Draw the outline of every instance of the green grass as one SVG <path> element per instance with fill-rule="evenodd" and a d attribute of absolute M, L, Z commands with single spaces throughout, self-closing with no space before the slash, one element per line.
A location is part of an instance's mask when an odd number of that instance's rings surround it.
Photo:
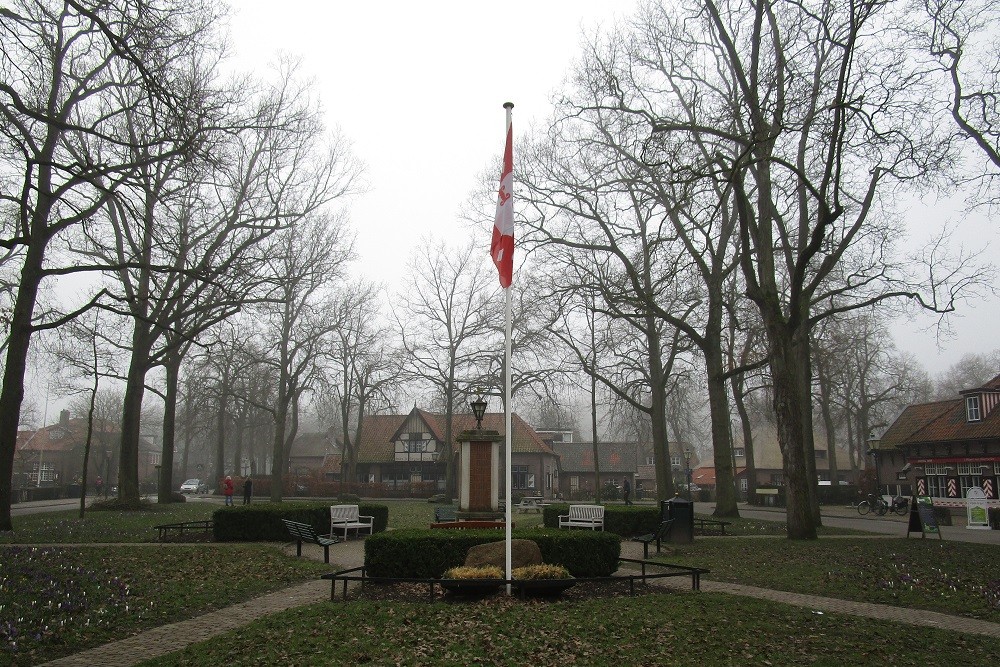
<path fill-rule="evenodd" d="M 693 545 L 675 546 L 676 554 L 660 557 L 671 563 L 709 568 L 712 573 L 703 578 L 781 590 L 852 600 L 924 609 L 1000 622 L 1000 578 L 996 570 L 996 545 L 989 545 L 914 539 L 835 539 L 806 542 L 771 539 L 733 539 L 695 540 Z"/>
<path fill-rule="evenodd" d="M 501 599 L 486 603 L 385 603 L 359 601 L 318 604 L 279 614 L 151 664 L 215 665 L 222 664 L 559 664 L 616 665 L 627 664 L 924 665 L 946 645 L 949 665 L 985 664 L 1000 651 L 997 640 L 812 611 L 743 597 L 682 592 L 579 602 L 529 602 Z M 0 547 L 0 664 L 33 664 L 242 601 L 330 571 L 330 566 L 305 559 L 286 558 L 271 545 L 236 544 L 193 546 L 136 545 L 132 546 L 72 548 Z M 1000 582 L 995 573 L 994 545 L 899 539 L 829 539 L 803 543 L 768 537 L 698 539 L 664 560 L 712 569 L 709 579 L 964 615 L 1000 622 Z M 154 542 L 157 524 L 210 518 L 218 503 L 190 502 L 153 507 L 147 512 L 89 512 L 81 522 L 74 511 L 15 517 L 15 533 L 0 536 L 0 543 Z M 388 500 L 390 528 L 426 527 L 433 521 L 434 503 Z M 738 519 L 727 530 L 739 535 L 784 536 L 784 523 Z M 541 514 L 515 514 L 518 528 L 541 524 Z"/>
<path fill-rule="evenodd" d="M 165 505 L 151 504 L 148 511 L 137 512 L 88 510 L 82 520 L 76 510 L 24 515 L 13 517 L 14 531 L 0 533 L 0 544 L 79 543 L 156 542 L 158 535 L 154 525 L 211 519 L 213 511 L 221 507 L 218 503 L 199 502 L 184 502 Z"/>
<path fill-rule="evenodd" d="M 147 666 L 186 665 L 430 665 L 441 666 L 490 665 L 801 665 L 910 665 L 923 667 L 946 655 L 949 666 L 992 664 L 1000 648 L 1000 640 L 831 614 L 824 614 L 764 601 L 713 594 L 676 593 L 580 602 L 575 604 L 502 600 L 492 603 L 381 604 L 372 602 L 324 603 L 275 614 L 238 630 L 143 664 Z"/>
<path fill-rule="evenodd" d="M 224 546 L 131 546 L 70 548 L 0 546 L 0 635 L 0 664 L 32 664 L 127 636 L 147 629 L 228 606 L 329 572 L 330 567 L 319 562 L 285 556 L 271 546 L 228 544 Z"/>

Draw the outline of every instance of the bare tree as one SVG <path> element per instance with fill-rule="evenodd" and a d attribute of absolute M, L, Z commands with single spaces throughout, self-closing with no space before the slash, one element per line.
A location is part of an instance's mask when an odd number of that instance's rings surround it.
<path fill-rule="evenodd" d="M 666 7 L 650 6 L 637 23 L 647 61 L 666 64 L 653 69 L 635 61 L 630 75 L 641 83 L 627 90 L 670 90 L 671 96 L 653 107 L 642 93 L 623 96 L 616 81 L 608 80 L 609 97 L 594 105 L 596 110 L 627 112 L 633 119 L 644 119 L 652 135 L 646 158 L 661 164 L 679 141 L 704 145 L 703 158 L 678 166 L 678 177 L 714 179 L 722 183 L 737 215 L 741 270 L 747 295 L 758 309 L 766 337 L 777 431 L 785 468 L 790 539 L 814 539 L 819 521 L 813 444 L 809 331 L 821 318 L 895 297 L 908 298 L 939 312 L 953 311 L 958 291 L 970 285 L 967 258 L 943 262 L 947 267 L 917 278 L 914 264 L 900 261 L 893 248 L 898 237 L 889 214 L 892 199 L 904 186 L 938 174 L 952 156 L 950 137 L 927 111 L 923 100 L 933 93 L 933 76 L 902 49 L 886 49 L 884 44 L 904 39 L 902 5 L 875 0 L 845 4 L 758 0 L 742 3 L 709 0 Z"/>
<path fill-rule="evenodd" d="M 332 335 L 329 365 L 323 372 L 328 375 L 326 383 L 337 419 L 336 425 L 340 433 L 342 448 L 342 481 L 352 484 L 356 478 L 357 443 L 361 441 L 365 415 L 375 414 L 392 404 L 392 394 L 402 363 L 401 357 L 385 337 L 386 327 L 380 325 L 378 295 L 373 285 L 366 283 L 355 283 L 342 290 L 333 303 L 330 318 L 340 325 Z"/>
<path fill-rule="evenodd" d="M 1000 61 L 1000 40 L 997 33 L 1000 28 L 1000 12 L 995 3 L 984 0 L 966 0 L 962 2 L 947 0 L 922 0 L 923 8 L 930 20 L 924 38 L 929 52 L 937 61 L 947 77 L 950 90 L 950 113 L 960 132 L 975 144 L 978 151 L 987 159 L 986 167 L 972 178 L 980 185 L 984 201 L 994 206 L 1000 203 L 1000 190 L 996 187 L 1000 174 Z"/>
<path fill-rule="evenodd" d="M 64 242 L 102 209 L 119 186 L 133 175 L 138 164 L 127 152 L 109 151 L 89 159 L 88 145 L 125 146 L 134 143 L 124 121 L 127 114 L 143 115 L 152 110 L 173 121 L 165 123 L 168 133 L 149 138 L 144 162 L 152 162 L 165 155 L 188 151 L 199 132 L 197 116 L 189 114 L 191 100 L 179 94 L 184 88 L 175 66 L 177 53 L 190 52 L 198 43 L 194 39 L 215 16 L 170 3 L 97 2 L 84 7 L 76 3 L 21 1 L 4 8 L 0 21 L 0 112 L 4 149 L 0 154 L 7 180 L 0 192 L 0 200 L 15 212 L 16 224 L 8 226 L 0 246 L 8 251 L 23 249 L 10 318 L 0 404 L 0 530 L 10 529 L 10 479 L 28 350 L 33 332 L 59 326 L 87 308 L 92 301 L 77 304 L 64 313 L 36 313 L 39 291 L 44 279 L 76 272 L 105 269 L 52 252 L 57 239 Z M 126 109 L 118 103 L 124 98 L 137 103 Z"/>
<path fill-rule="evenodd" d="M 490 273 L 479 270 L 479 264 L 486 258 L 475 243 L 470 242 L 459 248 L 452 248 L 429 239 L 421 244 L 422 250 L 411 259 L 408 268 L 409 274 L 408 289 L 398 294 L 394 315 L 411 377 L 429 385 L 443 406 L 445 415 L 446 488 L 449 496 L 455 493 L 453 442 L 453 419 L 456 401 L 462 393 L 476 390 L 469 381 L 481 375 L 489 346 L 485 343 L 494 333 L 494 324 L 498 318 L 487 279 Z"/>
<path fill-rule="evenodd" d="M 283 477 L 287 469 L 289 451 L 298 429 L 299 407 L 302 396 L 320 381 L 322 360 L 329 357 L 334 334 L 341 323 L 332 319 L 334 288 L 342 280 L 347 263 L 353 258 L 353 243 L 342 219 L 321 215 L 314 215 L 277 234 L 269 250 L 269 274 L 274 279 L 274 288 L 267 302 L 257 309 L 261 322 L 260 336 L 264 353 L 259 362 L 272 368 L 276 381 L 274 400 L 267 408 L 273 419 L 271 500 L 281 501 Z"/>

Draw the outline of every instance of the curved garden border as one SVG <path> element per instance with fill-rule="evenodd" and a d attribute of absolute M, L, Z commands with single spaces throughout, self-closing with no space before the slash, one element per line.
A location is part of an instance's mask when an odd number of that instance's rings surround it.
<path fill-rule="evenodd" d="M 578 584 L 613 582 L 629 582 L 629 595 L 635 595 L 635 583 L 637 579 L 644 584 L 649 580 L 682 576 L 690 576 L 693 590 L 700 590 L 700 576 L 711 571 L 706 569 L 638 559 L 619 558 L 619 563 L 632 563 L 640 565 L 640 574 L 593 577 L 576 577 L 573 581 Z M 435 600 L 435 588 L 439 586 L 443 588 L 454 587 L 470 581 L 466 579 L 371 577 L 366 575 L 366 566 L 361 566 L 324 575 L 320 578 L 331 580 L 331 602 L 336 600 L 337 582 L 343 582 L 343 599 L 347 600 L 348 582 L 360 582 L 362 587 L 367 583 L 389 584 L 404 583 L 427 584 L 430 601 Z M 522 580 L 494 579 L 478 580 L 485 586 L 491 585 L 497 587 L 510 584 L 516 589 Z M 646 565 L 667 569 L 669 571 L 647 574 Z M 525 589 L 521 586 L 522 598 Z"/>

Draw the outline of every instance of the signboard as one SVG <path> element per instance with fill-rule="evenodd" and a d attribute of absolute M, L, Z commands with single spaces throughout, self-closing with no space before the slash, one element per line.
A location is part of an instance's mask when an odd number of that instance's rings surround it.
<path fill-rule="evenodd" d="M 756 488 L 756 493 L 760 495 L 778 495 L 778 489 L 774 488 Z"/>
<path fill-rule="evenodd" d="M 960 498 L 959 485 L 959 481 L 957 477 L 946 477 L 946 496 L 949 498 Z"/>
<path fill-rule="evenodd" d="M 982 489 L 977 487 L 973 487 L 968 490 L 966 497 L 967 513 L 967 529 L 989 529 L 988 513 L 987 508 L 986 495 Z"/>
<path fill-rule="evenodd" d="M 937 534 L 939 538 L 943 540 L 933 512 L 933 502 L 931 498 L 926 496 L 919 496 L 911 504 L 911 509 L 907 534 L 907 538 L 911 532 L 921 532 L 924 538 L 929 534 Z"/>
<path fill-rule="evenodd" d="M 926 477 L 921 476 L 916 478 L 916 494 L 919 498 L 919 496 L 927 496 L 927 482 Z"/>
<path fill-rule="evenodd" d="M 982 489 L 985 494 L 987 499 L 996 499 L 996 488 L 993 477 L 982 477 Z"/>

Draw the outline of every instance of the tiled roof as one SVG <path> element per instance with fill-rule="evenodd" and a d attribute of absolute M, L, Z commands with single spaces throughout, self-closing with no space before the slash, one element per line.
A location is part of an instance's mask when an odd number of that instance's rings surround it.
<path fill-rule="evenodd" d="M 716 471 L 715 467 L 701 467 L 692 471 L 692 484 L 703 486 L 716 486 Z M 738 478 L 746 472 L 746 467 L 737 467 L 735 470 L 735 477 Z"/>
<path fill-rule="evenodd" d="M 73 418 L 62 424 L 53 424 L 34 431 L 26 430 L 18 432 L 16 448 L 19 451 L 37 451 L 60 452 L 70 451 L 83 445 L 86 441 L 87 427 L 87 420 L 80 418 Z M 95 420 L 91 442 L 113 444 L 117 446 L 120 440 L 120 430 L 114 423 L 104 420 Z M 146 451 L 156 447 L 144 438 L 140 438 L 140 449 Z"/>
<path fill-rule="evenodd" d="M 365 415 L 357 458 L 358 463 L 378 463 L 394 460 L 394 450 L 393 440 L 412 414 L 418 415 L 426 425 L 427 429 L 438 442 L 444 442 L 445 426 L 445 415 L 417 409 L 409 414 L 403 415 Z M 537 453 L 555 455 L 551 447 L 546 444 L 523 419 L 515 413 L 511 415 L 513 435 L 512 453 Z M 454 414 L 452 422 L 452 435 L 453 439 L 463 431 L 475 428 L 476 424 L 474 416 L 470 414 Z M 482 428 L 493 430 L 503 434 L 505 425 L 503 413 L 487 413 L 483 419 Z"/>
<path fill-rule="evenodd" d="M 992 409 L 981 421 L 968 423 L 964 400 L 957 399 L 908 406 L 881 438 L 881 447 L 891 447 L 928 443 L 949 442 L 971 440 L 994 439 L 1000 438 L 1000 407 Z"/>
<path fill-rule="evenodd" d="M 325 456 L 338 450 L 330 431 L 320 433 L 303 433 L 298 435 L 295 439 L 290 449 L 290 456 L 294 457 L 317 456 Z"/>
<path fill-rule="evenodd" d="M 601 473 L 636 473 L 638 462 L 637 458 L 638 444 L 634 442 L 622 443 L 622 442 L 598 443 L 598 452 L 600 469 Z M 560 468 L 563 473 L 590 472 L 594 471 L 593 443 L 571 442 L 573 443 L 553 443 L 552 449 L 560 456 Z"/>

